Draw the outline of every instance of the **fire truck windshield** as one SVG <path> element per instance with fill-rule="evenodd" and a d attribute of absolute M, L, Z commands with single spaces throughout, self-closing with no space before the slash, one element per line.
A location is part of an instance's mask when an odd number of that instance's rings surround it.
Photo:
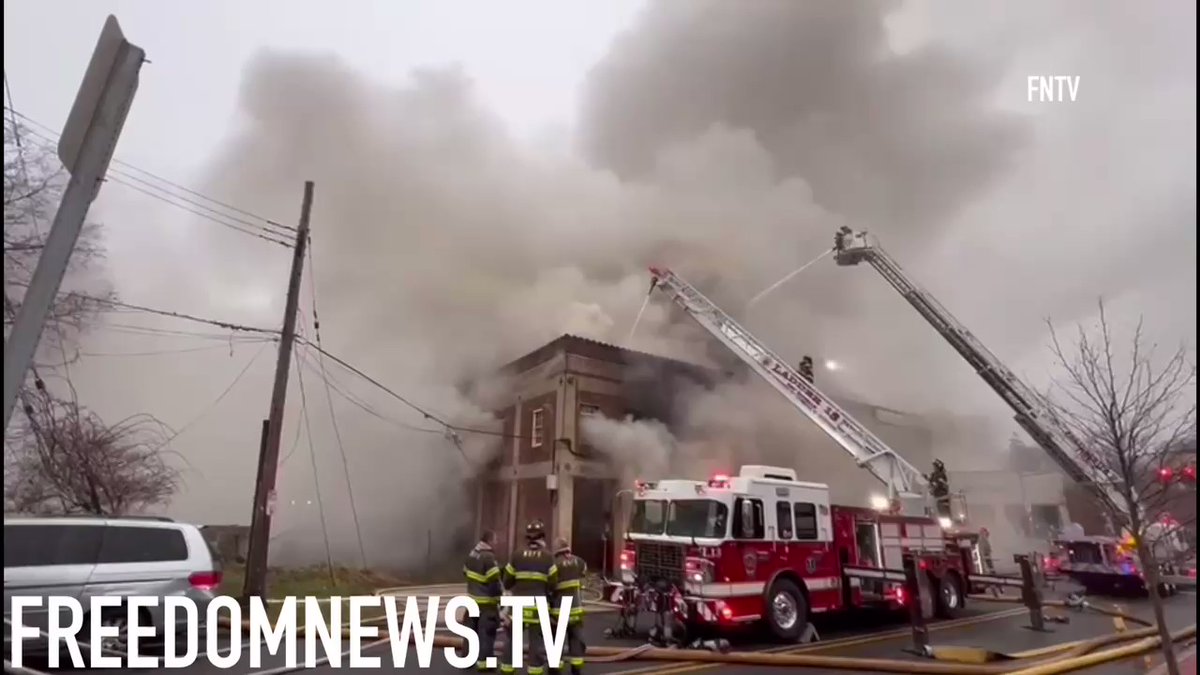
<path fill-rule="evenodd" d="M 669 504 L 666 530 L 666 534 L 674 536 L 709 538 L 721 538 L 725 536 L 728 511 L 726 505 L 718 501 L 703 499 L 675 500 Z"/>
<path fill-rule="evenodd" d="M 663 534 L 666 521 L 666 500 L 636 500 L 633 505 L 633 511 L 628 532 L 640 534 Z"/>

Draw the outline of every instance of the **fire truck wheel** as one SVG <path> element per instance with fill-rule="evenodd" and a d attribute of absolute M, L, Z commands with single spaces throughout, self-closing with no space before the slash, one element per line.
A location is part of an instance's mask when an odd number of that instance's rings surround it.
<path fill-rule="evenodd" d="M 948 572 L 936 584 L 937 591 L 936 596 L 937 600 L 936 611 L 938 617 L 945 619 L 955 618 L 961 612 L 963 605 L 962 580 L 955 572 Z"/>
<path fill-rule="evenodd" d="M 778 639 L 789 642 L 795 642 L 800 639 L 808 623 L 808 607 L 804 594 L 795 583 L 787 579 L 778 579 L 772 585 L 767 595 L 766 622 L 772 635 Z"/>

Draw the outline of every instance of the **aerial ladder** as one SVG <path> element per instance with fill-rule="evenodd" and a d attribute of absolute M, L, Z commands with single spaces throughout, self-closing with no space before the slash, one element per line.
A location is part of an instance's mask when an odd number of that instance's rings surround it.
<path fill-rule="evenodd" d="M 725 313 L 699 291 L 669 269 L 651 267 L 651 293 L 656 288 L 665 291 L 679 307 L 729 349 L 852 456 L 858 466 L 865 468 L 887 487 L 889 508 L 895 512 L 905 508 L 927 516 L 929 487 L 927 477 L 908 462 L 813 384 Z"/>
<path fill-rule="evenodd" d="M 838 265 L 851 266 L 866 261 L 917 310 L 920 315 L 962 356 L 1015 413 L 1015 420 L 1072 480 L 1088 489 L 1107 506 L 1110 513 L 1122 514 L 1126 511 L 1124 497 L 1114 488 L 1121 483 L 1117 476 L 1070 431 L 1041 396 L 1018 378 L 960 322 L 929 293 L 909 277 L 871 235 L 844 227 L 835 235 L 834 256 Z"/>

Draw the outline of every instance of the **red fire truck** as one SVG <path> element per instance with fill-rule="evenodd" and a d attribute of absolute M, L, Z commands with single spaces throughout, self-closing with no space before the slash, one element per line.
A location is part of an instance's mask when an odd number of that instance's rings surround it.
<path fill-rule="evenodd" d="M 696 322 L 729 349 L 886 487 L 888 494 L 872 507 L 831 506 L 826 484 L 800 481 L 793 469 L 746 465 L 736 477 L 715 477 L 710 481 L 666 480 L 638 486 L 622 564 L 623 588 L 616 588 L 612 597 L 635 615 L 640 598 L 650 597 L 659 617 L 669 613 L 689 627 L 722 629 L 763 621 L 779 639 L 801 640 L 812 614 L 865 605 L 899 606 L 904 604 L 902 557 L 907 551 L 917 554 L 929 592 L 922 594 L 924 608 L 949 616 L 963 606 L 970 556 L 959 546 L 973 540 L 971 533 L 953 533 L 950 514 L 932 517 L 929 479 L 794 368 L 683 279 L 669 270 L 651 267 L 653 289 L 661 289 Z"/>
<path fill-rule="evenodd" d="M 937 615 L 951 618 L 963 607 L 969 572 L 961 545 L 932 518 L 886 513 L 872 508 L 830 505 L 827 485 L 799 480 L 793 469 L 754 465 L 742 467 L 737 476 L 714 476 L 710 481 L 670 480 L 637 484 L 627 546 L 620 561 L 625 584 L 672 589 L 675 616 L 693 627 L 721 629 L 762 622 L 778 638 L 791 641 L 801 639 L 811 615 L 865 606 L 898 608 L 906 603 L 903 582 L 895 576 L 905 552 L 915 553 L 926 576 Z M 856 569 L 853 578 L 845 574 L 848 566 Z"/>

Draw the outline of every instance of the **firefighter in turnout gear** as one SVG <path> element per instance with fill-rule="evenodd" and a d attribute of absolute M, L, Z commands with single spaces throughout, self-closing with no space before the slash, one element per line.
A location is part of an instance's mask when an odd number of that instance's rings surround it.
<path fill-rule="evenodd" d="M 582 586 L 587 570 L 586 562 L 581 558 L 574 556 L 567 541 L 559 538 L 555 543 L 555 564 L 558 571 L 558 582 L 555 587 L 556 591 L 551 607 L 551 614 L 557 627 L 563 599 L 569 597 L 571 601 L 567 631 L 567 653 L 565 659 L 567 667 L 561 670 L 565 673 L 581 673 L 583 665 L 586 648 L 583 638 L 583 609 Z"/>
<path fill-rule="evenodd" d="M 480 613 L 477 618 L 467 618 L 467 625 L 477 633 L 480 649 L 476 667 L 480 671 L 490 670 L 486 664 L 487 659 L 494 656 L 494 649 L 497 632 L 500 624 L 499 602 L 503 592 L 501 573 L 493 548 L 495 533 L 489 530 L 483 533 L 479 541 L 468 556 L 463 569 L 466 578 L 467 594 L 478 604 Z"/>
<path fill-rule="evenodd" d="M 951 498 L 947 472 L 943 462 L 939 459 L 935 459 L 933 463 L 933 471 L 927 478 L 930 485 L 930 491 L 935 500 L 937 514 L 942 517 L 951 517 Z"/>
<path fill-rule="evenodd" d="M 538 519 L 529 523 L 526 528 L 526 545 L 522 550 L 515 552 L 502 573 L 503 586 L 515 596 L 544 599 L 548 605 L 553 599 L 558 581 L 558 572 L 553 555 L 546 543 L 545 525 Z M 528 675 L 543 675 L 546 671 L 546 652 L 536 603 L 532 608 L 526 609 L 521 617 L 513 616 L 510 634 L 523 629 L 523 641 L 526 653 L 523 663 Z M 514 641 L 510 636 L 507 657 L 500 670 L 507 673 L 514 672 Z"/>

